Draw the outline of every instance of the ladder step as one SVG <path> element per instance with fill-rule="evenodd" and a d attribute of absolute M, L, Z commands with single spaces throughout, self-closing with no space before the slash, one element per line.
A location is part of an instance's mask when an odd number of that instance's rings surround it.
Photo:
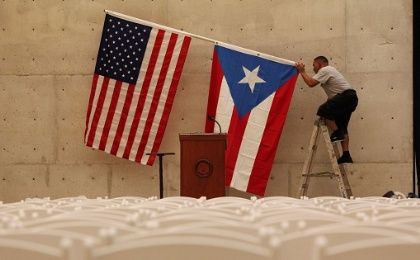
<path fill-rule="evenodd" d="M 301 176 L 314 177 L 332 177 L 330 178 L 337 176 L 332 172 L 324 171 L 326 172 L 318 172 L 314 173 L 304 174 Z"/>

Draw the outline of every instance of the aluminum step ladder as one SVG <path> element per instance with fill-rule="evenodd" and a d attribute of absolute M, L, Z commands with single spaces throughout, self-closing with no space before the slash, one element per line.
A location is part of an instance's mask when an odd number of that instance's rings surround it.
<path fill-rule="evenodd" d="M 340 142 L 336 142 L 332 143 L 330 139 L 330 135 L 324 119 L 318 118 L 315 122 L 310 142 L 307 156 L 303 166 L 300 189 L 299 190 L 299 197 L 303 197 L 307 196 L 307 192 L 309 187 L 310 179 L 312 177 L 328 177 L 333 178 L 337 181 L 339 190 L 342 197 L 347 198 L 352 197 L 352 193 L 350 185 L 347 176 L 346 170 L 343 164 L 338 164 L 337 159 L 339 155 L 339 150 L 338 146 Z M 324 139 L 332 166 L 333 172 L 324 172 L 312 173 L 312 163 L 316 153 L 318 140 L 321 134 Z"/>

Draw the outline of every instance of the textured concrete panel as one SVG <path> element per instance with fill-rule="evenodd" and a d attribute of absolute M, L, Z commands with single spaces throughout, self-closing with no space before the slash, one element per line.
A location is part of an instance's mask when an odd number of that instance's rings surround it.
<path fill-rule="evenodd" d="M 213 53 L 213 46 L 214 46 L 212 42 L 198 40 L 193 38 L 190 44 L 189 50 L 189 54 L 186 59 L 183 70 L 183 75 L 188 73 L 195 74 L 203 74 L 208 75 L 211 69 Z M 209 81 L 202 82 L 195 82 L 195 85 L 199 84 L 208 85 Z M 180 85 L 182 85 L 184 81 L 180 81 Z M 187 78 L 184 75 L 183 78 Z"/>
<path fill-rule="evenodd" d="M 271 1 L 267 0 L 259 1 L 253 0 L 239 1 L 225 1 L 221 0 L 211 1 L 202 1 L 186 0 L 184 1 L 168 1 L 169 20 L 173 26 L 193 33 L 205 35 L 214 39 L 230 43 L 240 44 L 245 47 L 250 47 L 256 44 L 260 46 L 279 42 L 297 42 L 317 38 L 333 38 L 344 34 L 344 28 L 345 1 L 339 1 L 296 1 L 292 0 L 282 1 Z M 264 44 L 260 44 L 263 39 Z"/>
<path fill-rule="evenodd" d="M 265 196 L 288 196 L 289 194 L 288 188 L 289 184 L 288 182 L 289 178 L 289 168 L 287 164 L 279 164 L 275 163 L 273 166 L 266 190 Z"/>
<path fill-rule="evenodd" d="M 380 1 L 374 0 L 348 0 L 346 3 L 346 15 L 348 18 L 346 21 L 347 33 L 352 35 L 362 33 L 378 33 L 389 36 L 394 36 L 398 35 L 406 37 L 401 39 L 403 41 L 411 39 L 411 30 L 412 26 L 411 19 L 413 11 L 412 10 L 412 1 L 408 0 L 402 0 L 398 1 L 392 0 L 384 0 Z"/>
<path fill-rule="evenodd" d="M 143 196 L 141 197 L 159 196 L 159 187 L 158 166 L 157 162 L 153 167 L 147 166 L 143 166 L 136 163 L 131 163 L 128 165 L 112 165 L 112 175 L 110 191 L 110 197 L 131 196 Z"/>
<path fill-rule="evenodd" d="M 352 149 L 359 158 L 358 162 L 408 162 L 412 160 L 412 103 L 411 99 L 412 93 L 412 81 L 411 77 L 407 77 L 405 73 L 362 73 L 357 74 L 350 74 L 349 79 L 358 91 L 359 101 L 359 106 L 354 114 L 349 127 Z"/>
<path fill-rule="evenodd" d="M 14 76 L 0 76 L 0 104 L 2 104 L 2 108 L 0 112 L 0 164 L 27 163 L 50 163 L 55 160 L 56 154 L 54 144 L 57 134 L 57 130 L 55 125 L 56 103 L 53 78 L 46 76 L 26 76 L 22 77 Z"/>
<path fill-rule="evenodd" d="M 61 165 L 57 164 L 49 168 L 49 179 L 48 181 L 50 197 L 55 198 L 75 196 L 79 196 L 83 195 L 90 198 L 109 196 L 109 183 L 111 176 L 110 167 L 105 165 Z"/>
<path fill-rule="evenodd" d="M 165 156 L 164 159 L 164 195 L 165 197 L 170 196 L 180 196 L 180 167 L 179 163 L 180 159 L 180 151 L 178 150 L 174 156 Z M 172 161 L 176 160 L 177 162 L 175 163 Z"/>
<path fill-rule="evenodd" d="M 347 54 L 348 60 L 347 69 L 351 72 L 397 71 L 403 71 L 410 70 L 412 66 L 411 60 L 412 30 L 411 20 L 412 12 L 412 1 L 407 0 L 397 1 L 388 0 L 379 2 L 370 0 L 371 1 L 356 0 L 356 1 L 346 1 L 346 18 L 347 38 Z"/>
<path fill-rule="evenodd" d="M 44 165 L 17 165 L 3 166 L 0 166 L 0 200 L 6 203 L 11 202 L 15 202 L 30 197 L 49 197 L 51 194 L 47 188 L 48 176 L 48 166 Z"/>

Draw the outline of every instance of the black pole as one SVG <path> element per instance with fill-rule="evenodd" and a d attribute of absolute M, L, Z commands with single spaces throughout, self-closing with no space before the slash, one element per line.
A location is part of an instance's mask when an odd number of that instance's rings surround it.
<path fill-rule="evenodd" d="M 163 197 L 163 157 L 166 155 L 174 155 L 176 154 L 171 152 L 169 153 L 146 153 L 146 155 L 155 155 L 159 157 L 159 191 L 160 199 L 164 198 Z"/>
<path fill-rule="evenodd" d="M 164 198 L 163 197 L 163 161 L 162 163 L 163 159 L 163 155 L 161 154 L 158 155 L 159 159 L 159 189 L 160 199 Z"/>
<path fill-rule="evenodd" d="M 420 71 L 420 67 L 418 61 L 420 57 L 420 50 L 419 46 L 420 42 L 420 29 L 418 25 L 420 24 L 420 19 L 419 15 L 420 7 L 420 1 L 413 0 L 413 41 L 413 194 L 420 194 L 420 129 L 420 77 L 419 75 Z M 416 190 L 416 181 L 417 183 L 417 193 Z"/>

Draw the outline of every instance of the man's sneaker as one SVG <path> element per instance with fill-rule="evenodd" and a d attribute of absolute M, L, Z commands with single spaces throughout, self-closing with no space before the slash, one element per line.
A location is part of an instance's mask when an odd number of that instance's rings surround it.
<path fill-rule="evenodd" d="M 332 142 L 336 142 L 344 140 L 344 135 L 341 131 L 337 130 L 333 132 L 330 137 L 331 141 Z"/>
<path fill-rule="evenodd" d="M 337 160 L 338 164 L 347 163 L 353 163 L 353 161 L 350 155 L 343 155 Z"/>

